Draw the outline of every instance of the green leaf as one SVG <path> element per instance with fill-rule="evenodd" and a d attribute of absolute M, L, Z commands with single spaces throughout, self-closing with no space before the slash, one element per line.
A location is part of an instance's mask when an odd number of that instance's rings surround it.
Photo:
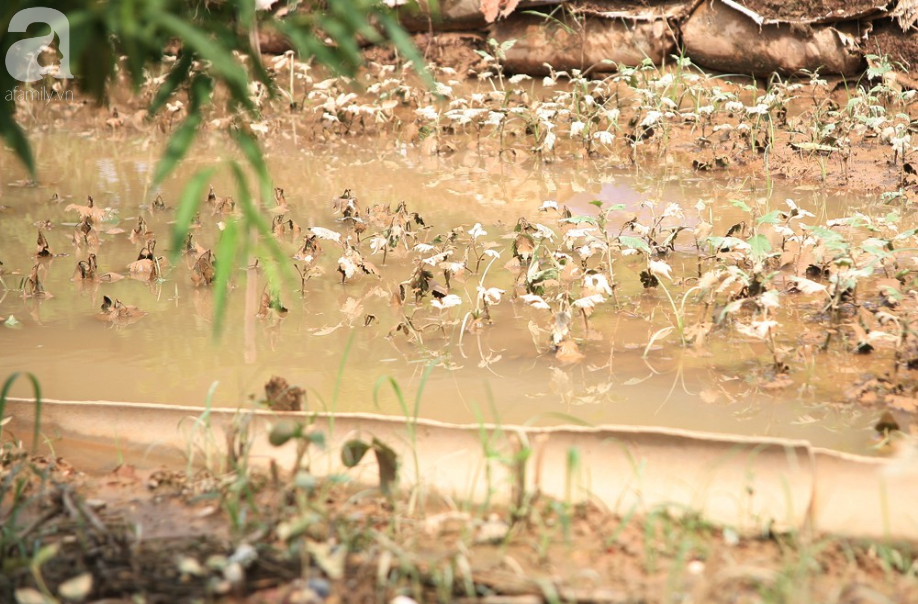
<path fill-rule="evenodd" d="M 202 121 L 200 113 L 190 113 L 180 126 L 169 139 L 164 153 L 157 165 L 153 180 L 153 185 L 157 186 L 175 169 L 188 152 L 197 134 Z"/>
<path fill-rule="evenodd" d="M 268 223 L 253 202 L 245 176 L 238 164 L 234 161 L 230 164 L 236 180 L 239 198 L 238 205 L 242 212 L 246 227 L 246 237 L 250 229 L 254 229 L 260 237 L 260 242 L 268 248 L 272 261 L 264 264 L 270 282 L 276 289 L 279 279 L 278 266 L 285 277 L 292 278 L 293 270 L 278 242 L 271 232 Z M 265 170 L 261 177 L 267 177 L 267 170 L 256 143 L 255 149 L 240 146 L 248 153 L 254 153 L 258 156 L 252 158 L 256 162 L 256 171 Z M 243 135 L 238 140 L 252 142 L 250 137 Z M 264 192 L 270 195 L 270 182 L 268 181 L 268 190 Z M 257 167 L 257 161 L 261 164 L 262 168 Z"/>
<path fill-rule="evenodd" d="M 402 54 L 412 62 L 412 66 L 429 88 L 435 88 L 435 83 L 431 75 L 425 67 L 426 62 L 408 34 L 395 20 L 388 12 L 377 13 L 377 18 L 384 27 L 389 38 L 397 49 Z"/>
<path fill-rule="evenodd" d="M 324 432 L 319 431 L 315 430 L 307 433 L 303 436 L 308 442 L 322 449 L 324 449 L 326 445 L 326 437 Z"/>
<path fill-rule="evenodd" d="M 22 129 L 15 120 L 10 112 L 4 108 L 0 113 L 0 132 L 6 144 L 10 146 L 18 158 L 24 165 L 28 171 L 31 178 L 35 179 L 37 174 L 35 164 L 30 145 Z"/>
<path fill-rule="evenodd" d="M 331 39 L 335 40 L 339 56 L 345 64 L 346 71 L 351 75 L 355 72 L 361 61 L 361 53 L 360 48 L 353 36 L 353 32 L 338 19 L 320 15 L 318 18 L 319 27 L 327 33 Z M 332 3 L 333 8 L 338 3 Z"/>
<path fill-rule="evenodd" d="M 621 236 L 618 238 L 621 246 L 626 248 L 639 250 L 649 254 L 652 251 L 646 241 L 640 238 L 631 236 Z"/>
<path fill-rule="evenodd" d="M 318 483 L 317 479 L 311 474 L 304 471 L 299 471 L 294 478 L 294 486 L 300 489 L 310 492 L 313 492 Z"/>
<path fill-rule="evenodd" d="M 215 172 L 215 168 L 208 168 L 195 174 L 182 191 L 176 214 L 175 224 L 172 231 L 171 261 L 173 265 L 181 252 L 192 222 L 204 197 L 205 188 Z"/>
<path fill-rule="evenodd" d="M 539 271 L 530 276 L 527 277 L 527 281 L 533 284 L 539 283 L 546 280 L 557 280 L 559 277 L 559 271 L 555 267 Z"/>
<path fill-rule="evenodd" d="M 762 216 L 757 220 L 757 225 L 768 224 L 777 224 L 781 222 L 781 212 L 776 210 Z"/>
<path fill-rule="evenodd" d="M 41 547 L 32 560 L 29 566 L 33 569 L 39 569 L 46 563 L 57 556 L 60 551 L 60 542 L 55 542 Z"/>
<path fill-rule="evenodd" d="M 597 221 L 595 217 L 587 216 L 574 216 L 572 217 L 563 219 L 559 222 L 564 222 L 574 224 L 579 224 L 586 223 L 596 225 Z"/>
<path fill-rule="evenodd" d="M 226 311 L 226 307 L 228 295 L 228 287 L 231 274 L 235 267 L 238 250 L 237 242 L 238 234 L 237 222 L 233 220 L 228 220 L 217 245 L 214 284 L 214 333 L 218 338 L 221 333 Z"/>
<path fill-rule="evenodd" d="M 321 521 L 321 519 L 316 513 L 308 513 L 301 516 L 298 516 L 280 523 L 277 527 L 277 535 L 282 541 L 289 542 L 307 531 L 312 526 Z"/>
<path fill-rule="evenodd" d="M 729 203 L 735 207 L 736 207 L 747 213 L 751 213 L 751 209 L 746 203 L 741 200 L 730 200 Z"/>
<path fill-rule="evenodd" d="M 35 375 L 29 372 L 24 374 L 32 384 L 36 408 L 35 412 L 34 427 L 32 450 L 36 451 L 39 442 L 42 404 L 41 395 L 41 390 L 39 382 Z M 7 378 L 0 390 L 0 420 L 4 417 L 6 402 L 10 391 L 15 380 L 22 374 L 19 372 L 15 372 Z M 0 436 L 2 436 L 2 425 L 0 425 Z"/>
<path fill-rule="evenodd" d="M 284 445 L 290 440 L 294 438 L 299 438 L 302 434 L 303 426 L 301 423 L 290 420 L 282 420 L 273 426 L 269 436 L 269 441 L 272 446 L 279 447 Z"/>
<path fill-rule="evenodd" d="M 314 56 L 318 62 L 327 66 L 335 73 L 341 73 L 340 62 L 333 49 L 327 46 L 308 32 L 308 28 L 299 23 L 292 21 L 281 21 L 275 20 L 270 23 L 281 33 L 288 38 L 300 54 L 307 57 Z"/>
<path fill-rule="evenodd" d="M 366 453 L 370 449 L 370 445 L 358 439 L 353 439 L 348 441 L 343 445 L 341 453 L 342 462 L 347 468 L 352 468 L 359 464 Z"/>
<path fill-rule="evenodd" d="M 233 100 L 240 105 L 251 111 L 255 109 L 254 105 L 248 93 L 248 78 L 242 66 L 236 62 L 230 50 L 225 46 L 206 34 L 204 29 L 196 27 L 179 16 L 168 11 L 152 11 L 148 13 L 162 27 L 174 36 L 178 38 L 191 50 L 210 62 L 212 71 L 220 77 L 229 89 Z"/>
<path fill-rule="evenodd" d="M 847 250 L 849 246 L 848 243 L 841 234 L 826 227 L 814 227 L 809 229 L 811 233 L 823 241 L 829 249 L 834 251 Z"/>
<path fill-rule="evenodd" d="M 260 192 L 264 202 L 272 197 L 270 174 L 260 147 L 256 139 L 250 135 L 240 130 L 233 133 L 233 139 L 239 147 L 249 163 L 255 171 L 258 177 Z"/>
<path fill-rule="evenodd" d="M 372 445 L 377 461 L 379 473 L 380 488 L 384 495 L 388 496 L 392 494 L 397 481 L 398 465 L 398 461 L 397 454 L 389 446 L 374 437 Z"/>
<path fill-rule="evenodd" d="M 748 242 L 751 247 L 752 254 L 757 257 L 763 257 L 772 251 L 771 245 L 768 239 L 763 235 L 755 235 L 748 240 Z"/>
<path fill-rule="evenodd" d="M 724 237 L 712 236 L 707 238 L 707 243 L 716 251 L 727 249 L 725 250 L 732 250 L 747 243 L 741 239 L 734 237 Z"/>
<path fill-rule="evenodd" d="M 151 116 L 159 111 L 182 83 L 188 79 L 193 61 L 192 53 L 182 53 L 180 57 L 159 89 L 150 104 L 148 111 Z"/>

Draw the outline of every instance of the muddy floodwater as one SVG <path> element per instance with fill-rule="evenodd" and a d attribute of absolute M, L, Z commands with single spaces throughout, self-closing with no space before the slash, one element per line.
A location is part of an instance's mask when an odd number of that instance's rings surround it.
<path fill-rule="evenodd" d="M 302 294 L 295 274 L 280 294 L 287 316 L 254 317 L 267 278 L 253 269 L 234 274 L 224 333 L 214 340 L 212 290 L 194 286 L 187 257 L 164 269 L 160 280 L 133 279 L 127 269 L 145 243 L 129 236 L 141 216 L 157 241 L 156 254 L 169 257 L 173 213 L 182 187 L 195 170 L 217 163 L 223 152 L 218 142 L 204 143 L 159 192 L 147 188 L 160 148 L 124 134 L 87 140 L 50 134 L 35 139 L 41 183 L 23 187 L 24 172 L 7 151 L 0 158 L 0 258 L 5 289 L 0 295 L 0 318 L 15 317 L 15 327 L 0 327 L 0 370 L 30 370 L 40 379 L 44 396 L 65 399 L 204 405 L 212 385 L 214 406 L 250 406 L 263 397 L 265 381 L 276 374 L 306 389 L 309 409 L 404 413 L 384 375 L 393 377 L 412 407 L 427 363 L 435 363 L 420 397 L 420 416 L 452 422 L 558 423 L 573 422 L 654 425 L 734 433 L 805 438 L 821 446 L 866 453 L 872 445 L 877 412 L 847 401 L 844 389 L 882 358 L 830 353 L 798 360 L 789 383 L 773 389 L 761 377 L 766 347 L 732 332 L 712 334 L 703 348 L 682 347 L 672 334 L 648 346 L 654 334 L 671 323 L 670 306 L 661 290 L 643 290 L 639 275 L 645 263 L 624 257 L 615 260 L 616 300 L 591 314 L 588 336 L 580 339 L 578 362 L 565 362 L 546 349 L 548 316 L 512 296 L 513 277 L 507 270 L 514 227 L 521 216 L 555 227 L 555 219 L 537 211 L 547 199 L 569 207 L 573 214 L 596 215 L 594 200 L 625 206 L 612 214 L 609 228 L 617 232 L 630 216 L 648 217 L 647 201 L 656 202 L 657 213 L 672 202 L 683 208 L 689 228 L 699 200 L 710 200 L 715 234 L 746 218 L 733 199 L 762 210 L 785 209 L 789 197 L 821 222 L 876 205 L 875 197 L 852 197 L 790 182 L 713 176 L 661 165 L 638 171 L 626 165 L 571 159 L 546 164 L 478 156 L 473 145 L 447 157 L 424 156 L 389 139 L 342 144 L 272 147 L 269 157 L 272 178 L 285 192 L 290 217 L 300 227 L 339 228 L 332 201 L 349 188 L 364 206 L 405 202 L 427 225 L 420 242 L 480 222 L 482 247 L 500 252 L 483 285 L 507 290 L 500 303 L 489 308 L 493 324 L 462 334 L 463 318 L 475 305 L 480 276 L 492 258 L 458 246 L 453 256 L 480 270 L 453 278 L 451 290 L 463 303 L 440 310 L 423 299 L 413 317 L 421 338 L 410 338 L 397 328 L 414 301 L 399 307 L 391 301 L 400 284 L 411 277 L 417 259 L 403 249 L 370 256 L 381 276 L 364 275 L 342 284 L 336 263 L 341 251 L 333 241 L 323 241 L 324 253 Z M 111 208 L 99 229 L 98 270 L 125 276 L 116 282 L 88 283 L 73 279 L 76 266 L 91 251 L 72 243 L 79 214 L 65 206 L 84 203 L 90 193 L 99 208 Z M 50 221 L 45 233 L 53 258 L 39 261 L 45 297 L 24 297 L 20 287 L 35 263 L 36 222 Z M 131 324 L 113 324 L 98 318 L 104 295 L 148 313 Z M 677 275 L 697 275 L 698 255 L 687 236 L 668 260 Z M 812 329 L 813 303 L 804 312 L 790 306 L 781 313 L 782 337 Z M 201 226 L 193 232 L 196 244 L 212 250 L 222 219 L 202 205 Z M 218 195 L 233 195 L 232 178 L 218 171 L 212 183 Z M 281 235 L 282 248 L 292 256 L 303 238 Z M 150 209 L 158 193 L 168 208 Z"/>

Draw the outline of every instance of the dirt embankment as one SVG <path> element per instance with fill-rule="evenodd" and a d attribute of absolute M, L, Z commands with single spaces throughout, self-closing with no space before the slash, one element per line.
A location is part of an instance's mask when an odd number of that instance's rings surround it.
<path fill-rule="evenodd" d="M 880 0 L 797 0 L 790 2 L 775 0 L 532 0 L 501 2 L 494 0 L 440 0 L 438 12 L 431 11 L 426 2 L 400 9 L 399 19 L 410 32 L 423 33 L 462 32 L 490 37 L 503 44 L 516 39 L 516 47 L 508 50 L 505 65 L 509 71 L 519 73 L 544 73 L 546 63 L 559 70 L 591 68 L 596 71 L 614 71 L 619 64 L 634 66 L 648 59 L 657 64 L 671 61 L 671 55 L 682 54 L 704 68 L 730 73 L 766 76 L 776 72 L 786 75 L 817 71 L 824 75 L 857 76 L 866 67 L 865 56 L 870 54 L 889 55 L 907 70 L 918 63 L 918 30 L 914 27 L 918 12 L 909 0 L 887 2 Z M 283 40 L 267 39 L 264 48 L 275 51 L 285 48 Z"/>
<path fill-rule="evenodd" d="M 689 517 L 677 519 L 664 512 L 618 517 L 591 505 L 569 507 L 562 502 L 535 499 L 526 515 L 514 516 L 498 509 L 488 514 L 457 510 L 431 496 L 419 508 L 407 493 L 390 499 L 376 492 L 318 483 L 308 490 L 287 476 L 256 476 L 243 471 L 218 477 L 202 470 L 192 474 L 126 465 L 86 475 L 59 458 L 26 456 L 10 449 L 0 462 L 0 474 L 18 479 L 25 508 L 16 508 L 9 496 L 0 501 L 0 513 L 11 530 L 4 533 L 0 602 L 80 601 L 97 603 L 203 601 L 251 604 L 373 602 L 449 601 L 532 604 L 544 601 L 630 603 L 694 602 L 827 601 L 849 604 L 864 602 L 912 602 L 918 599 L 910 548 L 817 537 L 765 534 L 756 538 L 744 538 Z M 15 546 L 26 541 L 41 553 L 31 557 Z"/>

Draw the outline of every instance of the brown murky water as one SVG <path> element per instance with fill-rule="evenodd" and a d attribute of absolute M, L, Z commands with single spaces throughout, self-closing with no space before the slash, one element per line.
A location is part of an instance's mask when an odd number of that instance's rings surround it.
<path fill-rule="evenodd" d="M 168 248 L 171 212 L 150 213 L 149 205 L 155 194 L 146 186 L 159 151 L 141 139 L 82 140 L 50 134 L 35 140 L 42 181 L 37 189 L 13 186 L 24 175 L 9 153 L 0 154 L 0 258 L 6 290 L 0 296 L 0 319 L 12 314 L 22 323 L 18 329 L 0 327 L 0 374 L 26 369 L 40 378 L 46 397 L 203 405 L 212 384 L 214 405 L 249 405 L 272 374 L 307 388 L 310 408 L 403 413 L 388 385 L 375 389 L 381 376 L 393 376 L 412 406 L 427 361 L 437 359 L 420 399 L 420 416 L 456 422 L 473 422 L 480 417 L 515 423 L 583 422 L 656 425 L 739 433 L 807 438 L 819 445 L 862 452 L 870 446 L 872 416 L 842 401 L 842 387 L 867 366 L 863 357 L 829 355 L 794 372 L 795 385 L 774 392 L 758 388 L 750 376 L 764 361 L 766 350 L 743 340 L 718 335 L 703 352 L 685 351 L 671 337 L 642 359 L 650 335 L 668 323 L 665 298 L 658 292 L 643 292 L 637 276 L 642 266 L 623 259 L 615 262 L 620 310 L 605 306 L 590 321 L 599 338 L 582 344 L 583 362 L 566 366 L 544 351 L 544 338 L 535 341 L 526 325 L 547 321 L 538 311 L 508 298 L 492 309 L 494 325 L 459 342 L 460 322 L 475 297 L 476 275 L 453 289 L 465 299 L 460 307 L 425 311 L 423 323 L 453 322 L 425 332 L 423 345 L 389 333 L 401 319 L 388 298 L 398 282 L 409 279 L 414 265 L 408 257 L 374 258 L 384 278 L 363 277 L 343 286 L 335 269 L 338 255 L 329 241 L 321 263 L 327 274 L 308 281 L 305 296 L 288 289 L 281 298 L 291 312 L 278 324 L 245 316 L 245 273 L 239 272 L 229 303 L 226 334 L 216 343 L 213 337 L 211 291 L 194 288 L 184 261 L 154 285 L 131 279 L 85 287 L 71 280 L 76 263 L 87 255 L 70 241 L 78 214 L 63 211 L 68 202 L 82 204 L 90 192 L 100 206 L 114 208 L 121 234 L 104 235 L 97 253 L 100 271 L 125 274 L 140 249 L 127 235 L 142 214 L 159 241 L 158 254 Z M 789 188 L 752 190 L 752 181 L 715 179 L 661 166 L 654 173 L 579 161 L 509 163 L 463 151 L 449 158 L 423 157 L 388 142 L 363 142 L 359 145 L 272 149 L 270 162 L 275 184 L 284 188 L 298 225 L 336 228 L 330 201 L 350 187 L 364 204 L 405 202 L 439 233 L 479 222 L 502 251 L 485 284 L 510 290 L 511 276 L 500 267 L 510 258 L 507 234 L 520 216 L 538 219 L 537 208 L 548 198 L 567 204 L 576 213 L 595 213 L 591 199 L 627 205 L 627 212 L 643 212 L 641 201 L 676 202 L 688 209 L 700 199 L 716 198 L 715 230 L 725 230 L 743 217 L 728 199 L 779 207 L 788 196 L 817 214 L 817 220 L 842 215 L 870 200 Z M 31 269 L 38 220 L 50 220 L 54 226 L 47 234 L 52 253 L 61 255 L 46 262 L 45 288 L 54 296 L 41 300 L 25 299 L 16 288 Z M 205 144 L 161 190 L 166 203 L 174 208 L 181 187 L 196 169 L 216 163 L 223 155 L 219 145 Z M 150 313 L 134 324 L 118 328 L 95 319 L 105 294 Z M 216 244 L 216 218 L 205 215 L 195 240 L 207 248 Z M 692 272 L 696 259 L 685 249 L 670 261 L 678 271 Z M 231 178 L 224 170 L 213 179 L 218 195 L 233 195 Z M 71 197 L 60 204 L 48 202 L 54 192 Z M 365 328 L 365 314 L 374 313 L 378 321 Z M 260 296 L 265 277 L 250 286 Z M 789 310 L 784 323 L 801 319 Z"/>

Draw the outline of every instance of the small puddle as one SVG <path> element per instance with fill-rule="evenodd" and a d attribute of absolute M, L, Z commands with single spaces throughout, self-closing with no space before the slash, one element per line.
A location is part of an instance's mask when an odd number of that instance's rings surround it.
<path fill-rule="evenodd" d="M 547 324 L 546 314 L 507 297 L 490 311 L 495 324 L 460 339 L 462 317 L 474 305 L 478 275 L 453 280 L 453 291 L 464 299 L 460 307 L 436 311 L 426 299 L 416 318 L 422 328 L 422 343 L 394 331 L 403 313 L 391 304 L 392 294 L 414 271 L 414 254 L 373 255 L 383 278 L 365 276 L 342 285 L 335 266 L 339 254 L 332 242 L 324 242 L 323 275 L 309 280 L 303 296 L 287 288 L 281 298 L 290 313 L 280 323 L 245 316 L 246 280 L 241 272 L 229 300 L 225 335 L 214 343 L 212 291 L 193 287 L 185 259 L 154 285 L 133 279 L 85 286 L 72 280 L 76 263 L 88 254 L 71 243 L 77 213 L 64 211 L 68 202 L 82 205 L 90 192 L 99 206 L 117 209 L 117 221 L 106 225 L 126 232 L 102 236 L 97 253 L 100 272 L 127 273 L 142 246 L 128 237 L 140 214 L 158 239 L 157 253 L 168 254 L 172 213 L 148 210 L 155 193 L 145 186 L 159 153 L 143 137 L 97 141 L 52 135 L 35 139 L 40 171 L 47 180 L 38 189 L 10 186 L 24 176 L 8 151 L 1 154 L 0 253 L 7 291 L 0 295 L 0 318 L 13 314 L 22 324 L 20 329 L 0 328 L 0 363 L 5 374 L 18 369 L 34 372 L 48 398 L 204 405 L 210 384 L 219 382 L 211 402 L 219 406 L 252 405 L 272 374 L 307 388 L 310 408 L 404 414 L 384 375 L 397 381 L 411 409 L 428 360 L 437 359 L 420 399 L 420 416 L 449 422 L 568 423 L 654 425 L 686 429 L 810 439 L 815 445 L 864 453 L 872 443 L 871 421 L 876 414 L 845 402 L 843 387 L 876 362 L 872 358 L 829 354 L 794 367 L 792 386 L 775 390 L 759 387 L 754 376 L 767 358 L 766 348 L 735 335 L 714 335 L 703 350 L 684 349 L 671 336 L 643 354 L 653 334 L 668 324 L 668 304 L 660 291 L 644 292 L 637 275 L 644 265 L 619 258 L 615 263 L 619 307 L 604 306 L 590 318 L 591 338 L 581 342 L 582 362 L 565 366 L 546 350 L 547 334 L 532 331 Z M 517 164 L 462 151 L 448 158 L 422 157 L 415 151 L 401 151 L 390 142 L 362 140 L 356 145 L 331 144 L 308 151 L 274 146 L 268 158 L 276 186 L 284 187 L 292 218 L 301 226 L 337 227 L 331 201 L 349 187 L 364 205 L 405 203 L 431 226 L 428 237 L 479 222 L 502 254 L 490 270 L 486 285 L 511 291 L 513 276 L 501 267 L 510 259 L 508 234 L 521 216 L 555 227 L 555 221 L 536 211 L 546 199 L 565 204 L 576 214 L 596 214 L 591 200 L 625 206 L 611 217 L 615 230 L 631 216 L 649 217 L 645 201 L 680 204 L 691 226 L 692 207 L 701 199 L 715 199 L 714 233 L 722 233 L 745 217 L 729 200 L 783 210 L 786 197 L 815 214 L 817 222 L 849 214 L 869 200 L 781 185 L 752 191 L 752 180 L 711 178 L 662 166 L 651 172 L 591 161 L 524 162 Z M 15 289 L 33 266 L 37 220 L 54 224 L 46 236 L 56 257 L 46 262 L 44 286 L 54 297 L 27 300 Z M 161 190 L 164 201 L 174 208 L 181 188 L 194 171 L 221 158 L 221 148 L 204 144 Z M 150 313 L 132 325 L 112 326 L 96 319 L 105 294 Z M 687 237 L 669 260 L 678 275 L 697 274 L 697 258 Z M 205 208 L 194 240 L 208 249 L 216 245 L 218 220 Z M 807 329 L 805 313 L 789 308 L 782 317 L 783 333 Z M 218 195 L 233 195 L 230 175 L 220 173 L 212 181 Z M 283 246 L 292 254 L 301 240 L 287 238 Z M 259 298 L 266 282 L 263 276 L 251 286 Z M 48 202 L 54 192 L 69 198 L 62 203 Z M 363 326 L 369 313 L 376 317 L 370 326 Z M 29 395 L 22 383 L 13 393 Z"/>

